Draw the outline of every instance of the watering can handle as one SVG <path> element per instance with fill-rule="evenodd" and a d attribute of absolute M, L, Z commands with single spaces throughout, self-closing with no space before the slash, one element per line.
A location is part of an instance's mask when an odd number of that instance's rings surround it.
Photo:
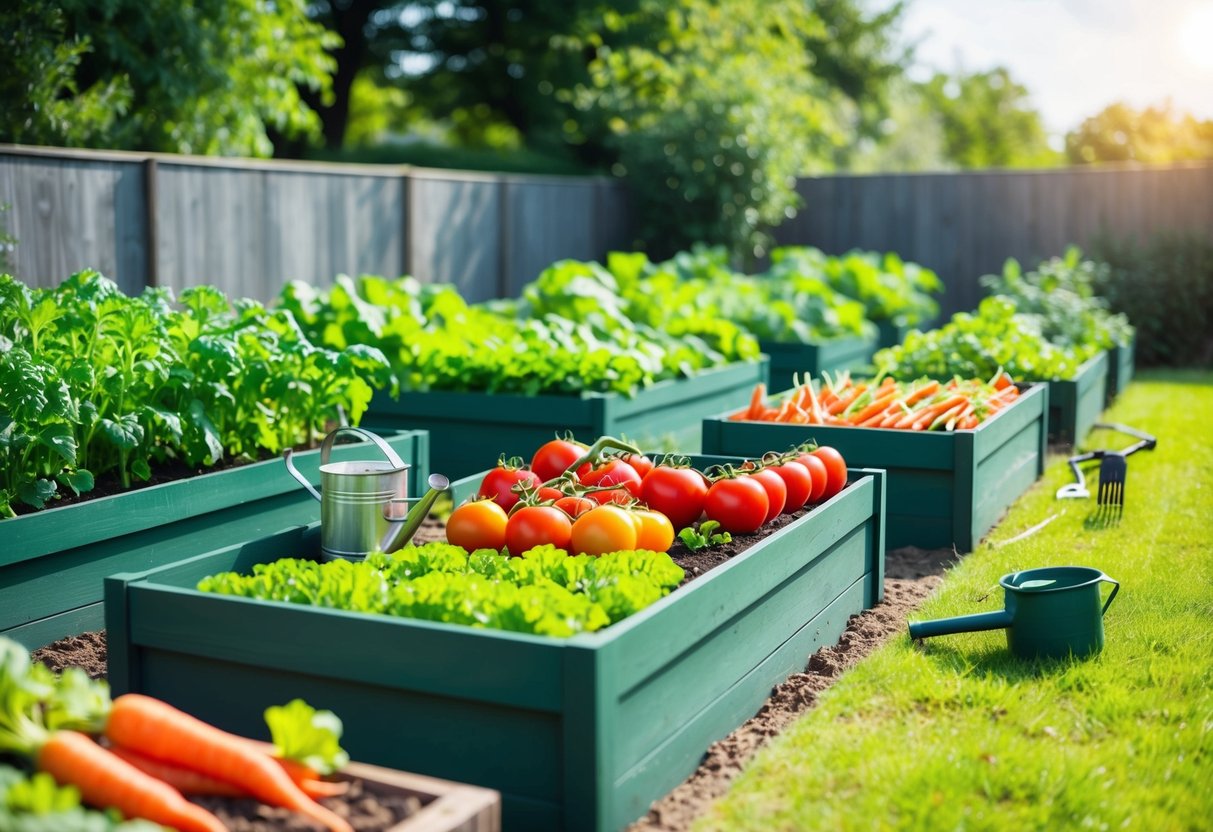
<path fill-rule="evenodd" d="M 361 428 L 350 426 L 340 426 L 329 433 L 325 438 L 321 446 L 321 465 L 328 464 L 333 446 L 336 438 L 339 434 L 346 433 L 356 434 L 365 440 L 372 442 L 380 449 L 395 468 L 405 468 L 405 464 L 391 446 L 386 443 L 382 438 L 371 432 Z"/>
<path fill-rule="evenodd" d="M 1119 582 L 1106 575 L 1101 575 L 1099 580 L 1113 584 L 1113 588 L 1104 605 L 1101 614 L 1104 615 L 1119 591 Z"/>

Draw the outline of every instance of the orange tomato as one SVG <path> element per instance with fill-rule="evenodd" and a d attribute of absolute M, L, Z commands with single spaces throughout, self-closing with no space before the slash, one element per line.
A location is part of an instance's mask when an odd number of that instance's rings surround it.
<path fill-rule="evenodd" d="M 577 518 L 573 525 L 571 539 L 573 554 L 586 554 L 597 556 L 608 552 L 635 549 L 638 535 L 636 524 L 627 511 L 613 504 L 605 504 L 583 514 Z"/>
<path fill-rule="evenodd" d="M 469 552 L 482 548 L 501 550 L 505 545 L 507 524 L 509 519 L 506 512 L 501 506 L 489 499 L 465 503 L 454 510 L 447 521 L 446 533 L 448 542 L 461 547 Z"/>
<path fill-rule="evenodd" d="M 658 552 L 667 552 L 673 543 L 675 534 L 672 523 L 665 515 L 653 510 L 636 510 L 631 513 L 640 519 L 641 525 L 636 544 L 636 549 L 650 550 Z"/>

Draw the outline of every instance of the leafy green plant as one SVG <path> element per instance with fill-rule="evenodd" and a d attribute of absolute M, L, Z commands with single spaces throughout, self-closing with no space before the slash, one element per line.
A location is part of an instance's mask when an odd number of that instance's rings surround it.
<path fill-rule="evenodd" d="M 1055 257 L 1041 263 L 1035 270 L 1025 273 L 1015 259 L 1007 259 L 1001 275 L 986 275 L 980 281 L 992 293 L 1012 298 L 1019 312 L 1038 316 L 1041 322 L 1041 332 L 1052 344 L 1067 350 L 1083 361 L 1116 345 L 1126 345 L 1132 341 L 1133 329 L 1124 316 L 1109 313 L 1106 300 L 1095 295 L 1094 285 L 1106 267 L 1091 260 L 1084 260 L 1079 249 L 1071 246 L 1063 257 Z"/>
<path fill-rule="evenodd" d="M 1041 318 L 1018 312 L 1014 301 L 1001 295 L 984 298 L 974 313 L 958 313 L 944 326 L 925 332 L 914 330 L 908 333 L 901 345 L 878 351 L 872 360 L 880 372 L 902 379 L 922 377 L 946 378 L 956 375 L 966 378 L 992 378 L 1000 367 L 1017 380 L 1045 380 L 1073 378 L 1083 360 L 1067 350 L 1053 345 L 1043 335 Z"/>
<path fill-rule="evenodd" d="M 710 340 L 687 331 L 677 336 L 607 310 L 576 320 L 545 308 L 526 314 L 510 300 L 470 306 L 452 286 L 422 284 L 409 276 L 394 280 L 364 275 L 355 280 L 342 275 L 328 291 L 298 283 L 286 286 L 277 307 L 290 313 L 309 338 L 335 349 L 350 349 L 357 345 L 372 345 L 388 357 L 401 390 L 452 390 L 526 394 L 574 394 L 585 390 L 631 394 L 655 381 L 685 376 L 741 358 L 755 358 L 759 352 L 753 340 L 737 332 Z M 583 280 L 575 289 L 588 306 L 615 303 L 609 291 Z"/>
<path fill-rule="evenodd" d="M 77 273 L 53 289 L 32 289 L 9 276 L 0 274 L 0 516 L 12 516 L 15 502 L 41 508 L 64 490 L 79 494 L 91 490 L 97 477 L 112 473 L 123 487 L 149 479 L 154 465 L 176 461 L 192 467 L 214 464 L 226 456 L 244 459 L 314 443 L 342 408 L 356 423 L 371 398 L 372 386 L 390 384 L 391 376 L 385 357 L 366 346 L 333 351 L 313 346 L 286 311 L 269 311 L 251 300 L 232 303 L 214 287 L 194 287 L 183 292 L 178 306 L 166 290 L 150 290 L 132 299 L 94 270 Z"/>
<path fill-rule="evenodd" d="M 360 562 L 334 561 L 327 564 L 289 558 L 254 566 L 251 576 L 230 572 L 201 579 L 198 590 L 244 597 L 562 637 L 597 630 L 622 619 L 660 599 L 683 580 L 683 571 L 664 553 L 642 551 L 614 552 L 597 557 L 572 555 L 550 546 L 540 546 L 515 559 L 487 549 L 470 553 L 449 544 L 433 543 L 406 547 L 391 555 L 375 554 Z"/>
<path fill-rule="evenodd" d="M 862 303 L 868 321 L 888 321 L 899 326 L 915 326 L 930 320 L 938 314 L 938 305 L 932 296 L 943 290 L 943 284 L 933 271 L 911 262 L 905 262 L 894 252 L 883 254 L 867 251 L 853 251 L 838 257 L 827 255 L 812 246 L 777 247 L 771 254 L 772 268 L 763 276 L 771 280 L 783 280 L 802 285 L 811 280 L 821 281 L 842 295 Z"/>
<path fill-rule="evenodd" d="M 690 525 L 679 532 L 679 538 L 690 551 L 695 552 L 711 547 L 731 542 L 733 536 L 728 532 L 716 532 L 720 525 L 716 520 L 705 520 L 696 527 Z"/>

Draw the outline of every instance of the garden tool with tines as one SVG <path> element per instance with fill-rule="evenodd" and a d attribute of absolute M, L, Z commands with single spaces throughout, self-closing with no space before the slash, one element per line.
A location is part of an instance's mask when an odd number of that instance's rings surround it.
<path fill-rule="evenodd" d="M 1118 511 L 1123 507 L 1127 469 L 1127 457 L 1141 450 L 1153 450 L 1158 442 L 1155 437 L 1130 427 L 1114 423 L 1096 423 L 1093 428 L 1111 430 L 1136 437 L 1139 441 L 1121 450 L 1095 450 L 1070 457 L 1068 461 L 1077 482 L 1062 487 L 1056 494 L 1057 499 L 1084 499 L 1090 496 L 1080 464 L 1081 463 L 1098 459 L 1100 463 L 1097 502 L 1099 506 Z"/>

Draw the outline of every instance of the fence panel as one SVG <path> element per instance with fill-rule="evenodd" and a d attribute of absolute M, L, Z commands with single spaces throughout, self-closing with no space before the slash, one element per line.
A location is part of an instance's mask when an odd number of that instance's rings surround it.
<path fill-rule="evenodd" d="M 129 292 L 141 290 L 147 268 L 144 165 L 139 161 L 108 158 L 54 158 L 37 155 L 22 156 L 0 155 L 0 204 L 9 206 L 0 216 L 0 227 L 18 241 L 9 258 L 14 272 L 29 285 L 53 286 L 81 268 L 97 268 Z"/>
<path fill-rule="evenodd" d="M 1163 167 L 1109 167 L 1024 171 L 985 171 L 952 173 L 814 177 L 800 180 L 797 188 L 806 205 L 799 215 L 777 229 L 776 238 L 782 245 L 814 245 L 833 255 L 855 248 L 891 251 L 936 270 L 948 286 L 941 305 L 945 314 L 974 307 L 983 294 L 978 278 L 999 270 L 1006 257 L 1016 257 L 1027 265 L 1063 252 L 1069 243 L 1087 247 L 1101 234 L 1146 237 L 1158 232 L 1189 230 L 1213 235 L 1213 165 L 1197 163 Z"/>
<path fill-rule="evenodd" d="M 488 175 L 479 176 L 415 171 L 409 178 L 409 257 L 406 271 L 422 281 L 454 284 L 470 302 L 501 296 L 503 281 L 501 266 L 502 236 L 502 187 L 498 178 Z"/>

